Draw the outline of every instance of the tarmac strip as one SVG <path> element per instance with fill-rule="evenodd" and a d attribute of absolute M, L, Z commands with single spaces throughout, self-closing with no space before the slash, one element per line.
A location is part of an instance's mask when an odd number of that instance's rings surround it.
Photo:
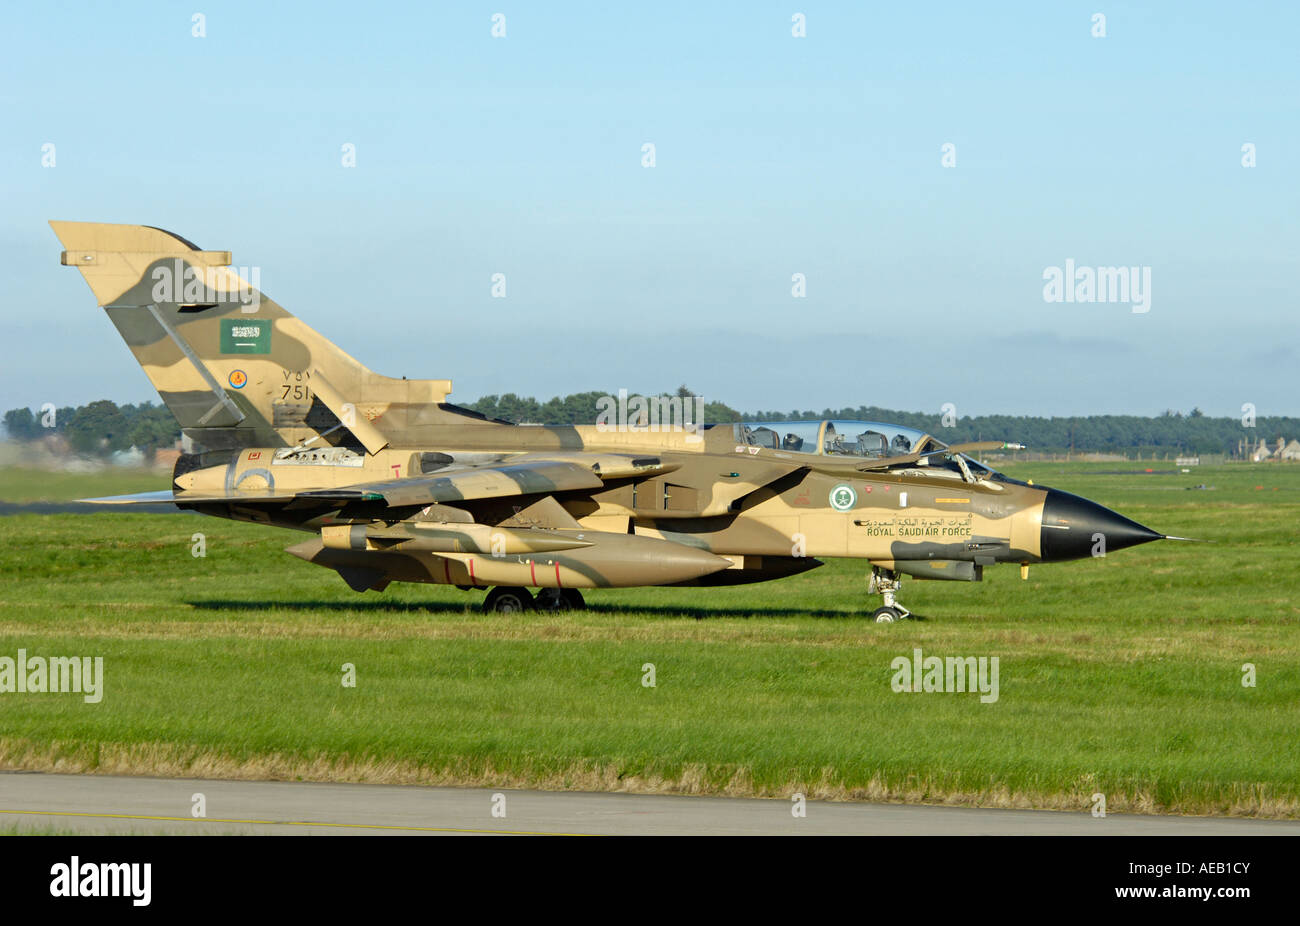
<path fill-rule="evenodd" d="M 238 781 L 0 772 L 0 828 L 7 832 L 110 834 L 494 835 L 1300 835 L 1300 821 L 1114 814 L 1094 818 L 1091 813 L 808 801 L 805 816 L 795 817 L 791 800 L 606 793 L 528 791 L 331 783 Z M 193 816 L 200 803 L 201 794 L 204 817 Z"/>

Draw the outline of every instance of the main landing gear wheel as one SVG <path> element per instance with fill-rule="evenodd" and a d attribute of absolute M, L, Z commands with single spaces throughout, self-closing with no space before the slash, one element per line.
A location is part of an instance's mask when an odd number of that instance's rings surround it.
<path fill-rule="evenodd" d="M 518 587 L 494 587 L 488 594 L 483 603 L 482 610 L 486 613 L 516 613 L 529 611 L 534 608 L 533 596 L 527 589 Z"/>
<path fill-rule="evenodd" d="M 538 610 L 554 611 L 585 610 L 586 605 L 582 595 L 575 589 L 552 589 L 548 588 L 540 591 L 537 596 L 535 605 Z"/>
<path fill-rule="evenodd" d="M 868 594 L 882 594 L 883 606 L 872 612 L 871 619 L 878 623 L 892 623 L 906 618 L 912 613 L 895 600 L 901 584 L 898 573 L 874 565 L 868 583 Z"/>

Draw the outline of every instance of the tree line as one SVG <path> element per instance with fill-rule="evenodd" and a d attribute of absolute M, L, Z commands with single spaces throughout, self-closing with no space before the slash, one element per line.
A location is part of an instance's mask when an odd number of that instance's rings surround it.
<path fill-rule="evenodd" d="M 770 422 L 833 418 L 877 421 L 908 426 L 932 434 L 949 444 L 981 440 L 1002 440 L 1025 444 L 1029 450 L 1053 453 L 1071 451 L 1114 453 L 1234 454 L 1243 438 L 1253 446 L 1262 438 L 1272 447 L 1278 438 L 1300 438 L 1300 417 L 1259 416 L 1248 425 L 1241 418 L 1211 417 L 1194 408 L 1186 414 L 1169 409 L 1157 416 L 1109 415 L 1054 417 L 994 415 L 962 416 L 907 411 L 870 406 L 776 411 L 740 412 L 720 402 L 705 403 L 705 423 Z M 515 423 L 594 424 L 599 400 L 606 392 L 585 392 L 543 401 L 514 394 L 486 396 L 465 406 L 486 416 Z M 674 394 L 689 397 L 691 392 L 683 385 Z"/>
<path fill-rule="evenodd" d="M 1274 447 L 1277 438 L 1300 438 L 1300 417 L 1258 417 L 1249 428 L 1238 418 L 1209 417 L 1196 408 L 1186 414 L 1170 409 L 1157 416 L 1104 415 L 1057 417 L 991 415 L 961 416 L 905 411 L 872 406 L 776 411 L 740 412 L 716 400 L 704 404 L 704 423 L 721 424 L 742 421 L 769 422 L 831 418 L 868 420 L 900 424 L 931 433 L 948 443 L 981 440 L 1004 440 L 1026 444 L 1029 450 L 1047 452 L 1084 451 L 1117 453 L 1234 454 L 1243 438 L 1252 446 L 1262 438 Z M 181 431 L 167 407 L 150 403 L 118 405 L 106 399 L 80 406 L 36 411 L 26 408 L 8 410 L 2 418 L 9 439 L 28 441 L 59 433 L 76 453 L 104 456 L 134 447 L 151 456 L 156 449 L 174 446 Z M 485 396 L 463 406 L 488 417 L 515 423 L 594 424 L 604 391 L 588 391 L 542 401 L 512 393 Z M 684 385 L 671 393 L 648 393 L 644 395 L 693 397 Z"/>
<path fill-rule="evenodd" d="M 172 447 L 180 437 L 181 430 L 175 418 L 165 406 L 149 403 L 119 405 L 109 400 L 99 400 L 78 407 L 44 408 L 35 412 L 28 408 L 10 409 L 2 418 L 9 439 L 24 441 L 38 440 L 53 434 L 61 435 L 75 452 L 88 456 L 106 456 L 135 447 L 150 458 L 157 449 Z"/>

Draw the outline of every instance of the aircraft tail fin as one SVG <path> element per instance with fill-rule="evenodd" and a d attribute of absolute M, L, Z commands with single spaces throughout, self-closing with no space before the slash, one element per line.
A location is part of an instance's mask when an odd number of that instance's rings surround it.
<path fill-rule="evenodd" d="M 372 453 L 386 445 L 409 417 L 406 409 L 445 402 L 451 381 L 391 379 L 374 373 L 259 291 L 260 268 L 233 268 L 229 251 L 207 251 L 171 232 L 147 226 L 53 221 L 49 222 L 65 248 L 60 262 L 78 269 L 187 436 L 208 450 L 253 446 L 291 446 L 322 437 L 330 444 L 355 440 Z"/>

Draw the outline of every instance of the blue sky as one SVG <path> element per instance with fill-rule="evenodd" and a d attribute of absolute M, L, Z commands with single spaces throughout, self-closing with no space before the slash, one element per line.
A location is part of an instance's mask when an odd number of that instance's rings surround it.
<path fill-rule="evenodd" d="M 265 292 L 376 371 L 454 380 L 453 401 L 506 392 L 545 397 L 590 389 L 652 391 L 682 384 L 746 411 L 868 404 L 934 412 L 950 401 L 964 414 L 1158 413 L 1168 407 L 1236 416 L 1247 401 L 1262 415 L 1300 413 L 1300 224 L 1300 7 L 1287 3 L 584 4 L 193 3 L 8 5 L 0 15 L 8 50 L 0 64 L 1 408 L 157 398 L 76 272 L 61 266 L 48 218 L 158 225 L 259 268 Z M 1122 303 L 1045 303 L 1043 271 L 1070 258 L 1078 265 L 1151 267 L 1151 311 L 1139 315 Z M 492 274 L 506 273 L 507 298 L 491 298 Z M 791 274 L 806 274 L 807 297 L 791 297 Z M 807 38 L 791 37 L 793 13 L 806 15 Z M 342 144 L 356 145 L 356 168 L 341 167 Z M 1091 36 L 1093 13 L 1106 14 L 1106 37 Z M 206 38 L 191 36 L 193 12 L 205 15 Z M 1241 166 L 1244 143 L 1256 145 L 1257 167 Z M 506 15 L 506 38 L 489 34 L 496 12 Z M 41 166 L 43 144 L 56 145 L 56 167 Z M 956 146 L 956 167 L 941 166 L 943 144 Z M 655 144 L 656 166 L 642 167 L 643 143 Z"/>

